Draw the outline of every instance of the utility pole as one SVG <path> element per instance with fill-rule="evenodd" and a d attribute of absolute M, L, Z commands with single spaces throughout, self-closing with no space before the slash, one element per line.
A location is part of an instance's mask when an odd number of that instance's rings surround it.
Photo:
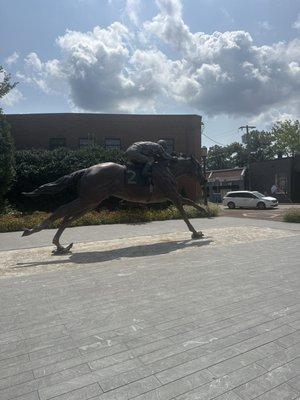
<path fill-rule="evenodd" d="M 248 159 L 247 165 L 246 167 L 248 172 L 249 186 L 249 190 L 251 190 L 251 177 L 250 164 L 250 160 Z M 247 125 L 239 127 L 239 130 L 243 130 L 246 129 L 246 133 L 248 136 L 249 132 L 249 129 L 254 129 L 257 127 L 253 126 L 249 126 L 247 123 Z M 242 136 L 242 141 L 244 144 L 243 138 Z"/>
<path fill-rule="evenodd" d="M 208 152 L 206 147 L 204 146 L 202 146 L 200 151 L 201 151 L 202 168 L 202 172 L 206 180 L 206 166 L 207 154 Z M 206 205 L 206 207 L 208 203 L 207 194 L 207 180 L 203 185 L 202 189 L 202 193 L 204 205 Z M 204 124 L 202 120 L 201 122 L 201 126 L 200 130 L 201 134 L 201 144 L 202 142 L 202 135 L 204 127 Z"/>
<path fill-rule="evenodd" d="M 240 130 L 246 129 L 246 134 L 250 133 L 249 132 L 249 129 L 254 129 L 257 127 L 253 126 L 246 125 L 244 126 L 239 127 L 239 131 Z"/>

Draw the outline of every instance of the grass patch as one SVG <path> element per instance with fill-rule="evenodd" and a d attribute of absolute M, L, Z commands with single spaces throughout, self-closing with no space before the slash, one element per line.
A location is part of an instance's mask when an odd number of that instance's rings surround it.
<path fill-rule="evenodd" d="M 284 213 L 283 217 L 283 221 L 288 222 L 296 223 L 300 223 L 300 208 L 294 209 L 289 209 Z"/>
<path fill-rule="evenodd" d="M 181 219 L 180 213 L 178 211 L 173 205 L 169 207 L 161 210 L 147 209 L 135 209 L 111 211 L 105 210 L 89 212 L 70 225 L 73 226 L 83 226 L 108 224 L 131 223 L 140 223 L 153 221 L 157 221 L 177 219 Z M 25 214 L 18 212 L 12 212 L 4 215 L 0 215 L 0 232 L 22 231 L 24 227 L 31 228 L 38 226 L 49 214 L 44 212 L 35 212 L 31 214 Z M 191 207 L 185 207 L 187 213 L 189 218 L 197 218 L 202 217 L 217 216 L 219 212 L 219 207 L 214 204 L 210 204 L 206 209 L 207 215 L 200 214 L 198 211 Z M 55 228 L 59 225 L 60 220 L 50 227 Z"/>

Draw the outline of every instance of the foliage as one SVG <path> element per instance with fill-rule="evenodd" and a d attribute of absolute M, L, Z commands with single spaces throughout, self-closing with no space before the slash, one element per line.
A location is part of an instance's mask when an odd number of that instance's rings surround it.
<path fill-rule="evenodd" d="M 10 132 L 10 128 L 3 115 L 4 114 L 0 114 L 0 211 L 4 206 L 5 200 L 5 196 L 9 189 L 12 183 L 14 176 L 14 150 L 13 141 Z"/>
<path fill-rule="evenodd" d="M 292 121 L 290 120 L 284 120 L 286 121 L 276 123 L 272 129 L 272 133 L 274 137 L 275 141 L 275 148 L 277 152 L 283 155 L 288 156 L 295 156 L 296 153 L 300 153 L 300 125 L 299 120 Z"/>
<path fill-rule="evenodd" d="M 274 136 L 272 133 L 264 131 L 253 130 L 242 137 L 245 148 L 246 153 L 248 157 L 251 161 L 263 161 L 273 159 L 276 155 L 274 144 Z"/>
<path fill-rule="evenodd" d="M 243 135 L 243 144 L 236 142 L 230 144 L 226 146 L 215 145 L 209 148 L 207 160 L 207 169 L 223 169 L 247 166 L 249 163 L 270 160 L 275 158 L 279 154 L 287 156 L 293 156 L 300 151 L 300 124 L 298 120 L 294 121 L 287 120 L 275 124 L 270 132 L 264 131 L 253 130 L 247 134 Z"/>
<path fill-rule="evenodd" d="M 248 154 L 247 149 L 245 149 L 243 145 L 237 142 L 228 145 L 227 148 L 227 156 L 230 167 L 242 167 L 246 165 L 247 164 L 249 155 Z"/>
<path fill-rule="evenodd" d="M 300 223 L 300 209 L 298 208 L 293 208 L 295 209 L 290 209 L 285 212 L 283 216 L 283 219 L 285 222 Z"/>
<path fill-rule="evenodd" d="M 0 76 L 1 80 L 0 85 L 0 99 L 6 95 L 11 90 L 18 84 L 16 83 L 12 83 L 11 80 L 11 75 L 7 73 L 1 65 L 0 66 Z M 2 109 L 0 107 L 0 113 L 2 113 Z"/>
<path fill-rule="evenodd" d="M 228 160 L 228 154 L 227 147 L 223 147 L 218 145 L 213 145 L 215 146 L 210 147 L 208 151 L 207 160 L 207 168 L 208 170 L 215 169 L 223 169 L 230 168 L 231 166 Z"/>
<path fill-rule="evenodd" d="M 124 163 L 124 157 L 123 152 L 116 150 L 107 150 L 99 146 L 92 147 L 74 150 L 66 148 L 61 148 L 53 150 L 24 150 L 16 152 L 16 170 L 17 174 L 15 182 L 8 196 L 11 202 L 24 210 L 31 206 L 34 209 L 50 210 L 54 208 L 59 204 L 65 203 L 69 201 L 74 197 L 74 193 L 70 192 L 56 195 L 55 198 L 41 196 L 35 199 L 28 199 L 20 193 L 24 192 L 31 191 L 43 184 L 54 181 L 62 176 L 70 173 L 99 163 L 111 161 L 119 163 Z"/>
<path fill-rule="evenodd" d="M 248 154 L 244 146 L 237 142 L 233 143 L 223 147 L 216 145 L 209 148 L 207 160 L 207 170 L 214 169 L 224 169 L 236 167 L 241 167 L 247 164 Z"/>
<path fill-rule="evenodd" d="M 0 213 L 3 208 L 5 204 L 5 196 L 9 189 L 12 183 L 14 176 L 14 150 L 13 141 L 12 137 L 10 133 L 10 127 L 6 120 L 2 110 L 0 107 Z M 16 83 L 11 83 L 10 78 L 10 74 L 6 73 L 1 65 L 0 67 L 0 76 L 2 80 L 0 83 L 0 99 L 8 93 L 12 89 L 16 86 Z"/>
<path fill-rule="evenodd" d="M 149 208 L 132 209 L 111 211 L 105 209 L 98 212 L 94 211 L 86 214 L 74 222 L 71 226 L 79 226 L 124 223 L 137 223 L 153 221 L 181 219 L 180 213 L 173 205 L 167 208 L 157 210 Z M 25 214 L 18 212 L 12 212 L 0 216 L 0 232 L 22 231 L 24 227 L 31 228 L 35 227 L 50 214 L 43 212 L 35 212 L 31 214 Z M 219 208 L 214 204 L 210 204 L 207 208 L 207 216 L 217 216 L 219 212 Z M 187 214 L 189 218 L 199 218 L 204 216 L 198 212 L 198 211 L 190 207 L 186 207 Z M 56 227 L 59 225 L 57 221 L 52 227 Z"/>

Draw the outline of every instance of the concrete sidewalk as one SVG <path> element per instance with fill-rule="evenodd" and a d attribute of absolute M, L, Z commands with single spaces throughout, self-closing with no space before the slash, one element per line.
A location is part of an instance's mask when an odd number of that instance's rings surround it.
<path fill-rule="evenodd" d="M 147 223 L 133 224 L 125 224 L 103 225 L 90 226 L 67 228 L 62 237 L 62 243 L 71 243 L 90 242 L 104 240 L 160 234 L 187 230 L 185 223 L 181 220 L 172 220 L 170 221 L 160 221 Z M 264 227 L 271 226 L 275 229 L 300 230 L 299 224 L 286 223 L 275 221 L 267 222 L 263 220 L 251 220 L 233 217 L 218 217 L 209 219 L 205 218 L 201 219 L 192 219 L 191 221 L 194 226 L 205 234 L 205 229 L 222 227 L 223 226 L 255 226 Z M 22 237 L 22 232 L 18 232 L 0 233 L 0 250 L 23 249 L 44 246 L 48 246 L 52 244 L 52 239 L 56 231 L 55 229 L 49 229 L 27 237 Z"/>
<path fill-rule="evenodd" d="M 76 237 L 78 242 L 72 254 L 53 258 L 48 247 L 8 251 L 3 249 L 19 245 L 19 234 L 1 234 L 1 261 L 10 265 L 9 274 L 0 281 L 0 400 L 124 400 L 128 399 L 143 400 L 242 400 L 283 400 L 300 398 L 300 293 L 299 289 L 300 229 L 297 225 L 266 221 L 222 217 L 210 220 L 193 220 L 195 226 L 207 232 L 207 239 L 191 241 L 182 221 L 172 221 L 133 226 L 117 226 L 72 228 L 66 236 L 66 242 Z M 46 231 L 40 239 L 39 246 L 48 245 L 52 232 Z"/>

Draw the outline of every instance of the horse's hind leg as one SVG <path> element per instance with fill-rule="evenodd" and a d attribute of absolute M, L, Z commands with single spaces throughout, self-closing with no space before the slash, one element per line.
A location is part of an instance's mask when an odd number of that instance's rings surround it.
<path fill-rule="evenodd" d="M 63 232 L 69 224 L 87 212 L 91 210 L 97 206 L 97 204 L 93 203 L 93 204 L 82 202 L 83 203 L 79 203 L 76 209 L 72 209 L 63 219 L 61 224 L 58 229 L 52 241 L 52 243 L 56 246 L 56 250 L 55 250 L 51 253 L 58 254 L 63 254 L 69 252 L 73 245 L 73 243 L 72 243 L 65 247 L 60 244 L 60 238 Z"/>
<path fill-rule="evenodd" d="M 58 229 L 53 239 L 52 243 L 55 245 L 56 245 L 56 250 L 53 250 L 52 253 L 55 254 L 63 254 L 69 252 L 73 245 L 73 243 L 72 243 L 65 247 L 62 246 L 59 241 L 60 237 L 67 226 L 74 218 L 66 217 L 64 217 L 62 223 Z"/>
<path fill-rule="evenodd" d="M 73 222 L 76 219 L 87 212 L 88 210 L 85 209 L 73 216 L 68 216 L 64 217 L 62 222 L 55 235 L 52 241 L 52 242 L 56 247 L 57 248 L 51 252 L 54 254 L 63 254 L 68 253 L 73 246 L 73 243 L 71 243 L 67 246 L 65 247 L 60 244 L 60 238 L 63 232 L 69 224 Z"/>
<path fill-rule="evenodd" d="M 77 210 L 82 208 L 82 201 L 78 198 L 74 200 L 73 201 L 61 206 L 55 211 L 37 227 L 36 228 L 28 229 L 24 229 L 22 236 L 27 236 L 40 231 L 49 227 L 51 223 L 60 218 L 62 218 L 68 215 L 75 213 Z"/>
<path fill-rule="evenodd" d="M 64 254 L 69 252 L 73 245 L 73 243 L 72 243 L 65 247 L 60 244 L 60 238 L 63 232 L 69 224 L 87 212 L 92 210 L 98 206 L 107 196 L 106 195 L 101 198 L 101 199 L 96 202 L 98 203 L 86 203 L 82 202 L 81 207 L 77 207 L 77 210 L 72 213 L 68 213 L 63 219 L 62 223 L 56 233 L 53 239 L 52 243 L 56 246 L 56 250 L 55 250 L 51 253 L 56 254 Z"/>

